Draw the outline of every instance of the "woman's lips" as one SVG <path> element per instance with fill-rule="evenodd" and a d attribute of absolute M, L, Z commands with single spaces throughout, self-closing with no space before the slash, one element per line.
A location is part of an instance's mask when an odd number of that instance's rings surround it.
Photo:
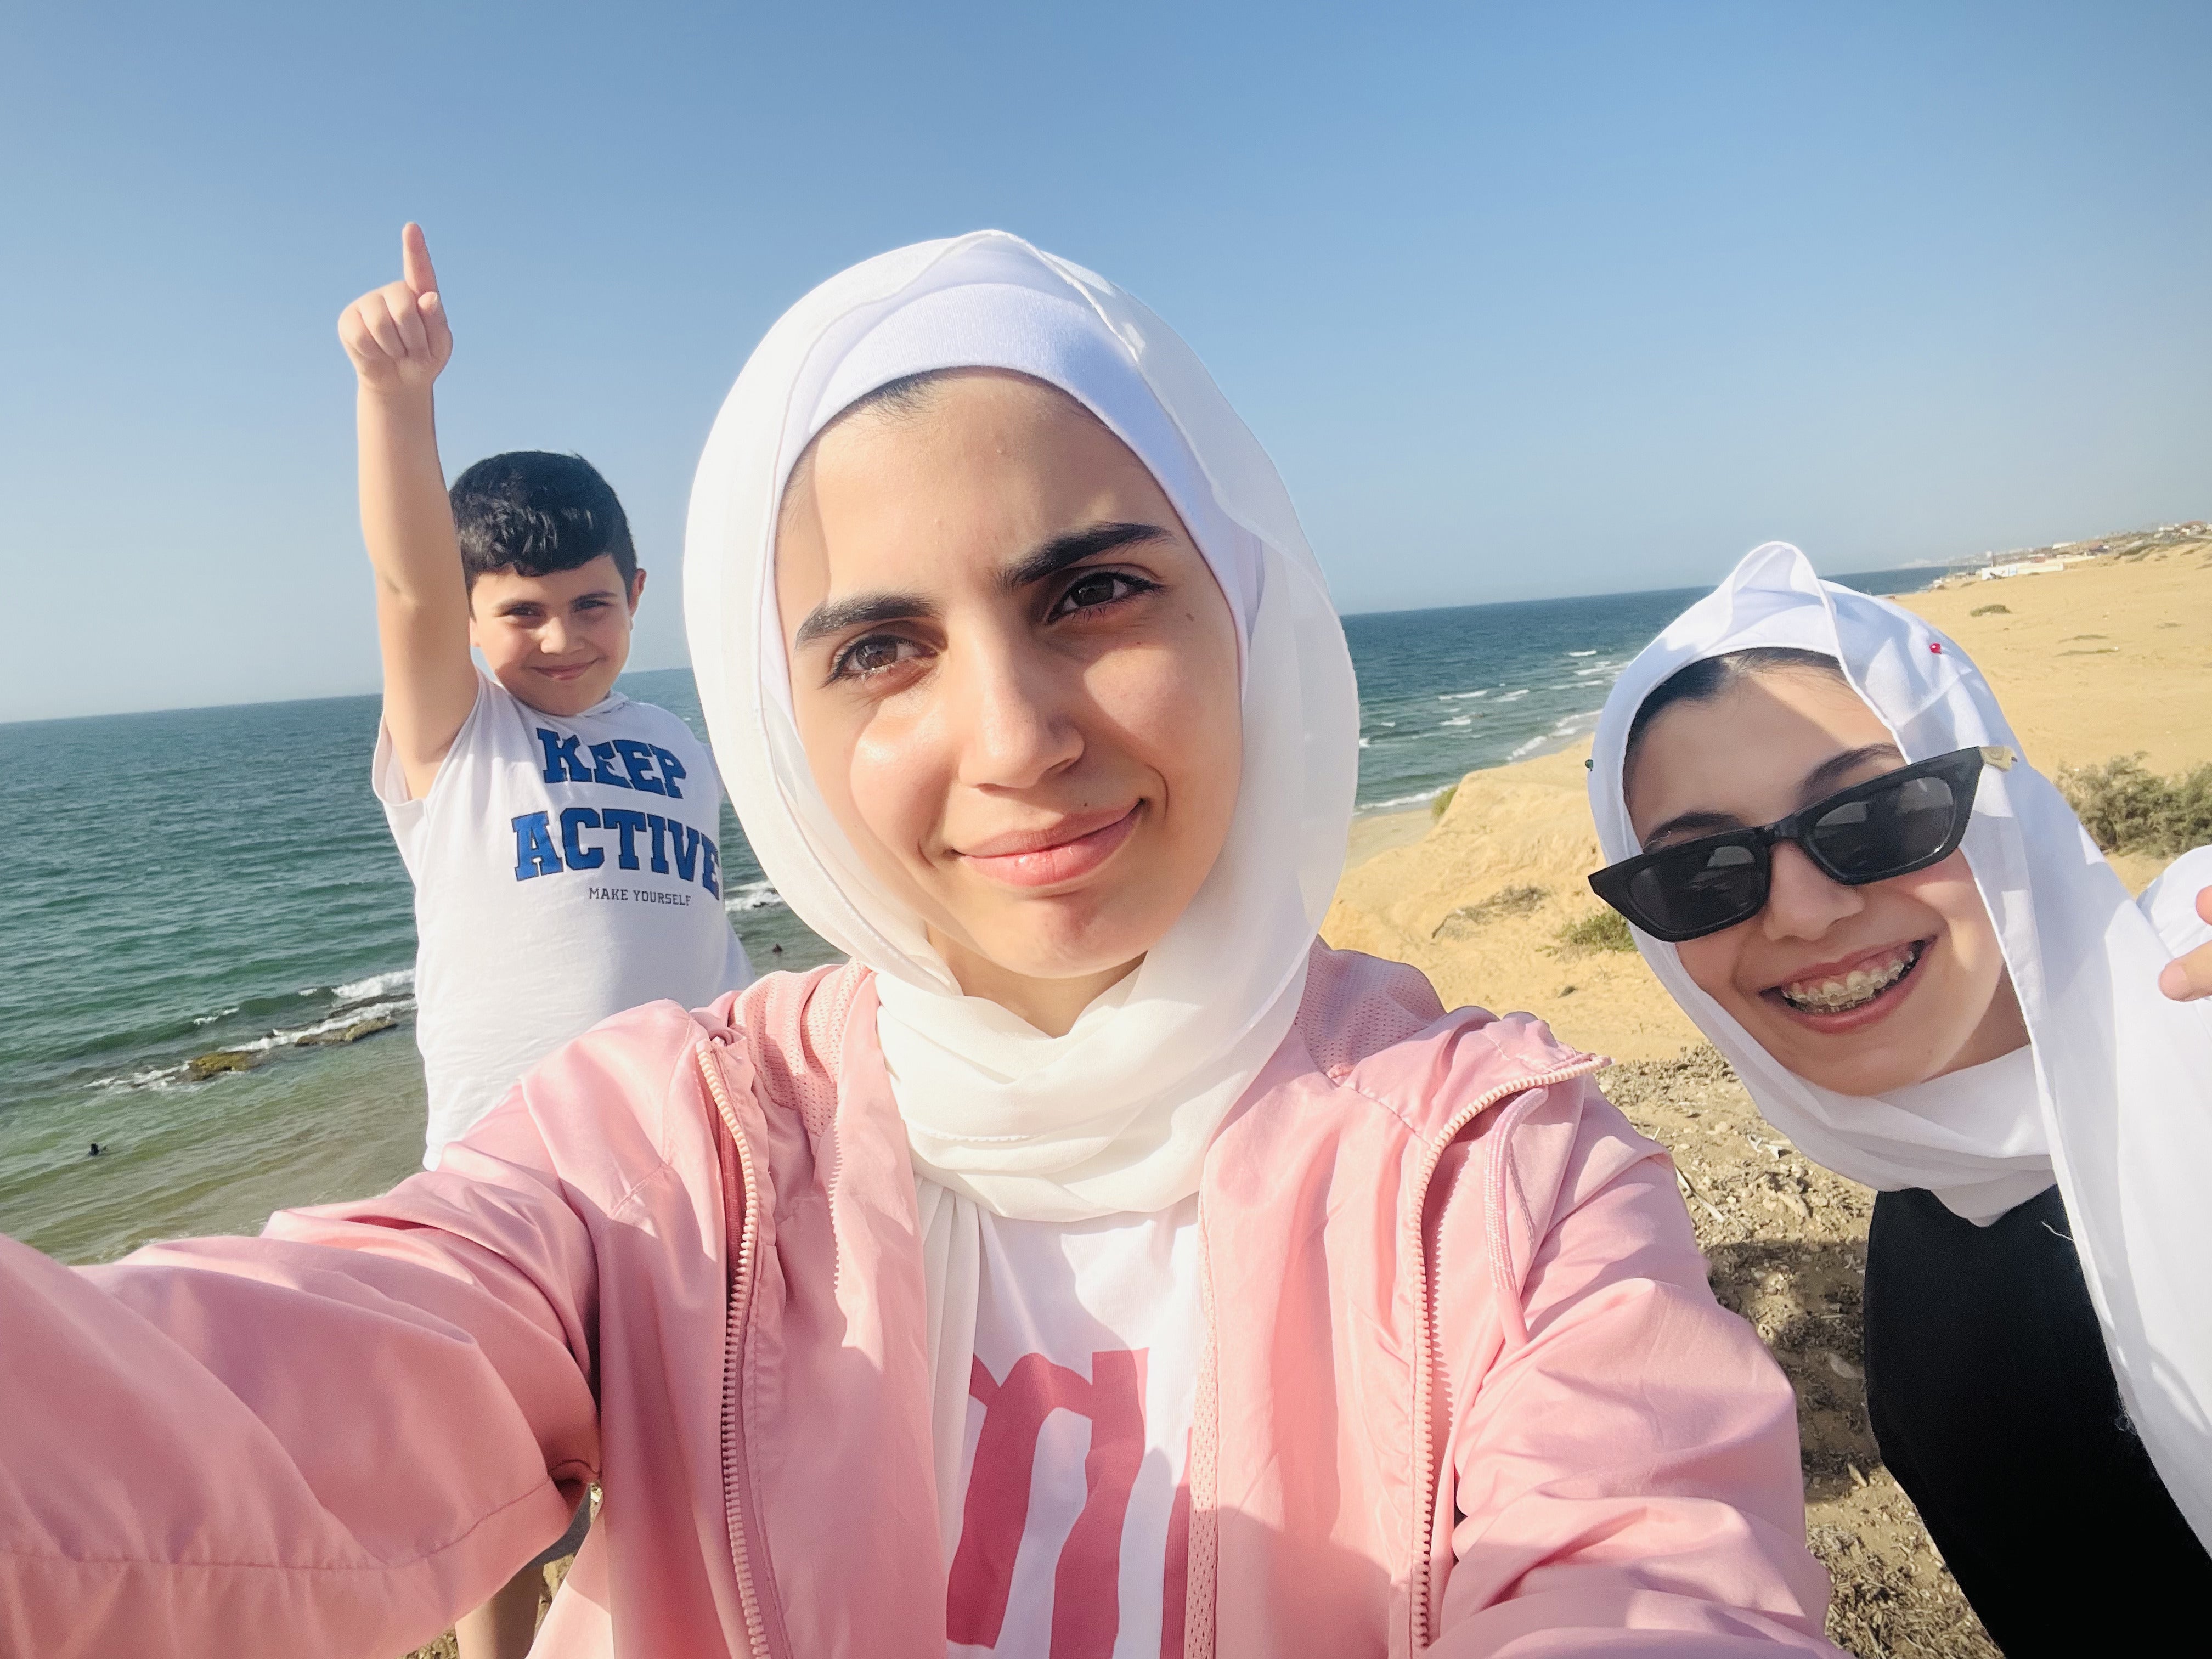
<path fill-rule="evenodd" d="M 1105 862 L 1133 830 L 1143 806 L 1142 800 L 1118 815 L 1100 821 L 1101 814 L 1069 818 L 1048 830 L 996 836 L 969 848 L 956 849 L 957 855 L 971 869 L 988 879 L 1013 887 L 1040 888 L 1066 884 L 1086 877 Z"/>

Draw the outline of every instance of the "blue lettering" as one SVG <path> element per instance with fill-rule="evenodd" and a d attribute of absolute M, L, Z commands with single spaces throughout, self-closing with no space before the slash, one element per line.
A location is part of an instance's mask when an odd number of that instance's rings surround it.
<path fill-rule="evenodd" d="M 600 827 L 599 813 L 587 807 L 569 807 L 562 810 L 560 815 L 562 845 L 569 868 L 580 870 L 599 868 L 605 861 L 605 850 L 596 848 L 586 849 L 579 843 L 578 833 L 580 829 Z"/>
<path fill-rule="evenodd" d="M 564 737 L 545 728 L 536 728 L 536 735 L 546 757 L 542 779 L 548 783 L 590 781 L 592 774 L 582 763 L 577 752 L 580 740 L 575 734 Z"/>
<path fill-rule="evenodd" d="M 660 780 L 653 775 L 653 752 L 651 745 L 630 738 L 616 738 L 613 744 L 614 749 L 623 760 L 630 786 L 637 790 L 658 793 L 666 793 Z"/>
<path fill-rule="evenodd" d="M 702 861 L 701 884 L 710 894 L 719 898 L 720 895 L 717 877 L 718 853 L 712 839 L 702 838 Z"/>
<path fill-rule="evenodd" d="M 650 745 L 653 753 L 659 763 L 666 793 L 670 799 L 682 799 L 682 793 L 677 787 L 676 781 L 688 775 L 687 770 L 671 751 L 655 745 Z"/>
<path fill-rule="evenodd" d="M 633 871 L 641 867 L 635 850 L 635 834 L 647 828 L 647 819 L 645 814 L 623 809 L 606 809 L 602 815 L 602 825 L 619 832 L 618 867 Z"/>
<path fill-rule="evenodd" d="M 678 821 L 670 820 L 669 828 L 675 862 L 675 872 L 679 879 L 689 882 L 694 880 L 700 850 L 705 840 L 696 830 Z"/>
<path fill-rule="evenodd" d="M 590 781 L 624 789 L 632 787 L 628 780 L 613 769 L 615 750 L 612 741 L 592 744 L 589 751 L 596 763 Z"/>
<path fill-rule="evenodd" d="M 670 826 L 669 822 L 659 816 L 648 814 L 646 819 L 652 836 L 651 869 L 656 873 L 669 873 L 670 866 L 665 854 L 665 840 Z"/>
<path fill-rule="evenodd" d="M 519 881 L 561 872 L 563 866 L 552 842 L 547 811 L 539 811 L 517 816 L 511 821 L 516 840 L 517 859 L 514 878 Z"/>

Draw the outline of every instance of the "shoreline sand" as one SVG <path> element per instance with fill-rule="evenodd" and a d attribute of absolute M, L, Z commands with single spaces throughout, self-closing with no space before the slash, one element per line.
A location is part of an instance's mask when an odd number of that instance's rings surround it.
<path fill-rule="evenodd" d="M 1600 861 L 1585 801 L 1586 740 L 1568 750 L 1468 775 L 1432 824 L 1425 810 L 1356 823 L 1346 870 L 1323 931 L 1330 944 L 1409 961 L 1430 974 L 1445 1003 L 1536 1011 L 1568 1041 L 1616 1059 L 1599 1081 L 1639 1129 L 1669 1148 L 1717 1297 L 1755 1327 L 1790 1377 L 1799 1399 L 1809 1542 L 1836 1582 L 1829 1637 L 1858 1656 L 1992 1659 L 1996 1655 L 1879 1455 L 1866 1419 L 1861 1349 L 1864 1244 L 1873 1194 L 1808 1163 L 1759 1117 L 1741 1085 L 1632 951 L 1578 950 L 1559 937 L 1565 927 L 1600 914 L 1583 878 Z M 1900 599 L 1965 647 L 1995 687 L 2028 757 L 2046 773 L 2141 751 L 2151 771 L 2172 775 L 2212 758 L 2212 541 L 2129 562 L 2108 560 L 2055 574 L 1959 584 Z M 2127 854 L 2112 860 L 2130 890 L 2141 890 L 2166 860 Z"/>

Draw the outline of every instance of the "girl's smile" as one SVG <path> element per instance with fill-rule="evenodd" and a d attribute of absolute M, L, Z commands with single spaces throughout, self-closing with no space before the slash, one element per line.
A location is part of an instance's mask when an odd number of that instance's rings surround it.
<path fill-rule="evenodd" d="M 1141 799 L 1124 811 L 1074 815 L 1049 828 L 1030 832 L 1010 832 L 952 849 L 952 854 L 981 876 L 1015 887 L 1038 889 L 1071 886 L 1097 872 L 1128 840 L 1146 805 Z"/>
<path fill-rule="evenodd" d="M 1747 921 L 1675 946 L 1684 970 L 1779 1062 L 1807 1080 L 1847 1095 L 1875 1096 L 1999 1056 L 2026 1042 L 2026 1033 L 1990 917 L 1961 851 L 1916 872 L 1856 887 L 1831 880 L 1793 843 L 1774 848 L 1768 903 Z M 1751 674 L 1709 698 L 1674 702 L 1652 717 L 1631 758 L 1626 782 L 1630 817 L 1647 852 L 1686 835 L 1774 822 L 1824 796 L 1904 765 L 1887 728 L 1841 677 L 1798 667 Z"/>

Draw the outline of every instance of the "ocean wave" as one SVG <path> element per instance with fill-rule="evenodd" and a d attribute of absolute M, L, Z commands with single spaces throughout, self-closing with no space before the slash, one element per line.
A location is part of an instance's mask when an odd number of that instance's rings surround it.
<path fill-rule="evenodd" d="M 191 1023 L 195 1027 L 204 1027 L 240 1012 L 240 1005 L 234 1005 L 211 1013 L 193 1017 Z"/>
<path fill-rule="evenodd" d="M 1439 787 L 1417 793 L 1392 798 L 1379 801 L 1361 803 L 1355 807 L 1356 812 L 1364 814 L 1425 803 L 1434 799 L 1447 786 Z"/>
<path fill-rule="evenodd" d="M 312 1046 L 362 1024 L 387 1019 L 394 1022 L 413 1012 L 417 1004 L 411 995 L 351 1005 L 309 1024 L 295 1028 L 277 1028 L 258 1037 L 225 1045 L 213 1053 L 263 1054 L 284 1048 Z M 189 1059 L 167 1066 L 92 1079 L 86 1086 L 94 1090 L 163 1089 L 190 1081 L 212 1082 L 231 1073 L 226 1069 L 197 1079 L 192 1077 L 193 1060 Z M 390 974 L 374 977 L 388 981 L 396 976 Z M 411 982 L 412 969 L 405 971 Z"/>
<path fill-rule="evenodd" d="M 1444 727 L 1463 727 L 1471 726 L 1473 722 L 1473 716 L 1460 716 L 1438 723 Z"/>
<path fill-rule="evenodd" d="M 1443 702 L 1477 699 L 1487 696 L 1490 693 L 1488 689 L 1439 695 L 1437 700 Z"/>
<path fill-rule="evenodd" d="M 1565 654 L 1571 658 L 1586 658 L 1594 656 L 1597 654 L 1595 649 L 1578 651 L 1569 651 Z"/>
<path fill-rule="evenodd" d="M 371 975 L 332 988 L 331 994 L 340 1002 L 348 1003 L 384 997 L 396 991 L 412 989 L 416 971 L 411 966 Z"/>
<path fill-rule="evenodd" d="M 1530 689 L 1523 687 L 1507 693 L 1500 701 L 1506 702 L 1516 702 L 1529 695 Z"/>
<path fill-rule="evenodd" d="M 784 908 L 785 902 L 769 880 L 763 879 L 732 890 L 726 896 L 724 905 L 726 913 L 733 915 L 753 910 L 773 908 Z"/>
<path fill-rule="evenodd" d="M 363 1022 L 412 1012 L 416 1006 L 415 998 L 409 996 L 346 1008 L 324 1019 L 301 1028 L 276 1030 L 261 1037 L 227 1046 L 232 1051 L 263 1053 L 308 1042 L 313 1039 L 343 1030 Z"/>
<path fill-rule="evenodd" d="M 1508 755 L 1507 764 L 1558 750 L 1595 728 L 1601 710 L 1588 710 L 1563 717 L 1555 722 L 1550 730 L 1520 744 Z"/>

